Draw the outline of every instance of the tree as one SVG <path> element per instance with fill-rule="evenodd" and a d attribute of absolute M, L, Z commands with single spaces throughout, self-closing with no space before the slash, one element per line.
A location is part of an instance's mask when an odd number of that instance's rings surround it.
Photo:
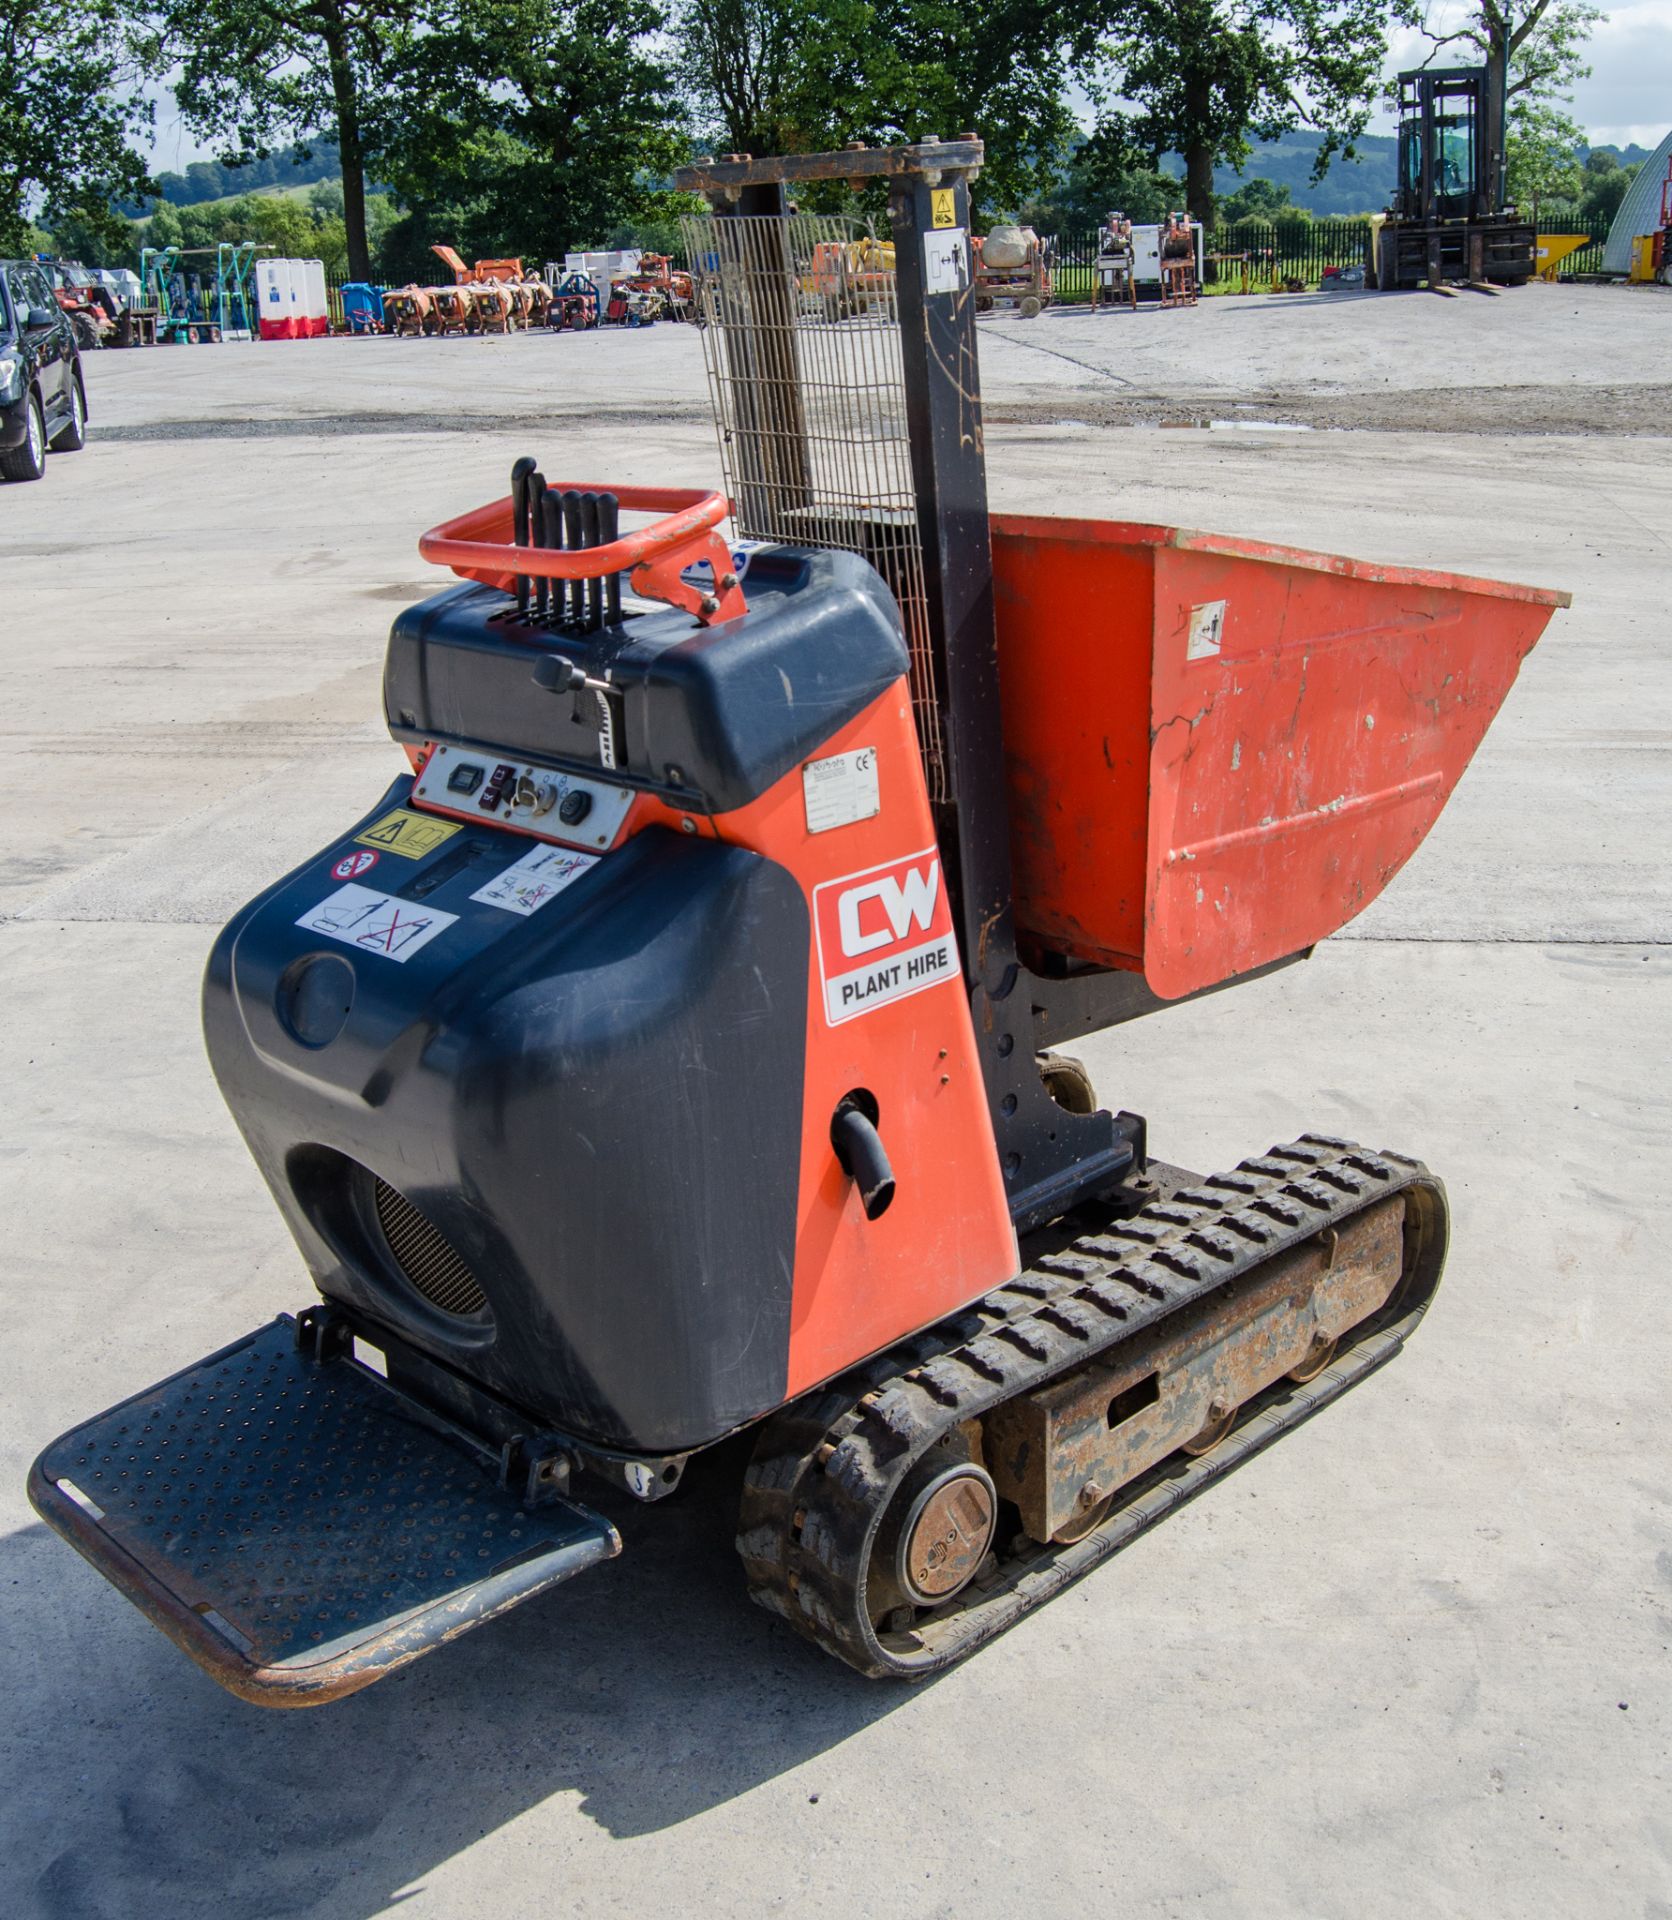
<path fill-rule="evenodd" d="M 805 42 L 814 22 L 813 9 L 802 0 L 688 0 L 679 17 L 678 39 L 689 94 L 706 135 L 722 150 L 764 155 L 804 149 Z"/>
<path fill-rule="evenodd" d="M 1507 77 L 1506 91 L 1512 108 L 1519 97 L 1546 100 L 1567 95 L 1575 81 L 1589 76 L 1591 68 L 1583 62 L 1583 50 L 1595 24 L 1607 14 L 1590 0 L 1476 0 L 1476 10 L 1459 24 L 1440 31 L 1432 25 L 1429 0 L 1396 0 L 1395 17 L 1418 31 L 1433 44 L 1426 66 L 1448 47 L 1475 53 L 1484 62 L 1495 55 L 1503 64 Z"/>
<path fill-rule="evenodd" d="M 955 5 L 952 0 L 683 0 L 678 31 L 682 76 L 701 137 L 720 149 L 759 154 L 831 150 L 858 140 L 874 144 L 952 136 L 976 127 L 987 154 L 975 195 L 982 206 L 1010 207 L 1047 188 L 1058 175 L 1077 130 L 1066 100 L 1065 16 L 1056 0 L 991 0 L 980 6 Z M 842 202 L 845 187 L 804 193 L 806 203 Z"/>
<path fill-rule="evenodd" d="M 394 269 L 435 268 L 425 251 L 432 240 L 452 244 L 465 256 L 516 254 L 542 262 L 577 244 L 594 245 L 614 225 L 657 209 L 666 176 L 686 155 L 677 90 L 657 47 L 665 16 L 654 0 L 455 0 L 448 21 L 412 42 L 408 108 L 383 139 L 378 172 L 410 210 L 389 236 Z"/>
<path fill-rule="evenodd" d="M 1066 228 L 1096 226 L 1110 210 L 1120 210 L 1137 223 L 1159 223 L 1183 203 L 1183 182 L 1174 176 L 1157 170 L 1105 130 L 1077 141 L 1068 164 L 1043 198 L 1022 204 L 1019 219 L 1043 232 L 1059 232 Z"/>
<path fill-rule="evenodd" d="M 230 167 L 266 157 L 276 139 L 328 133 L 335 139 L 343 183 L 347 262 L 352 278 L 368 278 L 370 269 L 365 206 L 366 164 L 397 130 L 405 105 L 414 41 L 422 39 L 432 23 L 420 18 L 420 0 L 161 0 L 161 45 L 180 65 L 174 93 L 187 124 L 202 136 L 227 140 Z"/>
<path fill-rule="evenodd" d="M 1581 207 L 1582 215 L 1590 219 L 1612 221 L 1617 214 L 1626 192 L 1638 171 L 1637 165 L 1623 163 L 1612 153 L 1604 149 L 1595 149 L 1586 156 Z"/>
<path fill-rule="evenodd" d="M 31 214 L 43 208 L 48 218 L 76 214 L 90 232 L 115 241 L 125 225 L 112 209 L 113 200 L 135 198 L 152 191 L 145 161 L 130 143 L 148 130 L 153 112 L 138 90 L 146 66 L 144 51 L 127 30 L 128 9 L 118 0 L 0 0 L 0 252 L 24 252 L 31 234 Z"/>
<path fill-rule="evenodd" d="M 1289 187 L 1255 175 L 1225 199 L 1220 215 L 1226 224 L 1241 222 L 1309 222 L 1312 218 L 1311 212 L 1293 203 Z"/>
<path fill-rule="evenodd" d="M 1171 151 L 1185 157 L 1187 209 L 1206 226 L 1213 220 L 1215 165 L 1244 166 L 1252 138 L 1267 140 L 1304 125 L 1322 135 L 1311 175 L 1317 181 L 1338 153 L 1350 159 L 1366 126 L 1386 52 L 1387 12 L 1379 0 L 1093 0 L 1092 10 L 1078 16 L 1076 51 L 1095 97 L 1130 102 L 1130 109 L 1105 115 L 1105 122 L 1155 163 Z"/>
<path fill-rule="evenodd" d="M 1511 105 L 1506 145 L 1506 189 L 1509 200 L 1518 207 L 1528 206 L 1534 226 L 1539 224 L 1541 204 L 1557 200 L 1578 203 L 1584 191 L 1584 173 L 1577 154 L 1584 132 L 1555 103 L 1525 94 Z"/>

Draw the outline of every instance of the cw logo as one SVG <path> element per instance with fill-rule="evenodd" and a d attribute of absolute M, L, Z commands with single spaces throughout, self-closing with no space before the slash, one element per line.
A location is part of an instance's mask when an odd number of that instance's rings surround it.
<path fill-rule="evenodd" d="M 898 872 L 886 872 L 840 893 L 837 904 L 838 934 L 842 953 L 850 958 L 859 957 L 908 938 L 914 926 L 923 934 L 929 931 L 939 896 L 940 863 L 932 857 L 926 867 L 907 867 L 902 878 Z M 873 904 L 879 910 L 866 914 L 865 909 Z"/>

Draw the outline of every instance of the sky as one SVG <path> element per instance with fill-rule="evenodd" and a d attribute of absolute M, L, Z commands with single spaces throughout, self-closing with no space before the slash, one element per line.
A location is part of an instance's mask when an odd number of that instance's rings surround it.
<path fill-rule="evenodd" d="M 1593 34 L 1588 55 L 1594 72 L 1574 89 L 1572 113 L 1594 144 L 1657 146 L 1672 126 L 1672 0 L 1618 0 Z M 155 170 L 182 170 L 192 160 L 213 157 L 212 146 L 193 140 L 178 120 L 165 93 L 158 96 L 157 124 L 152 163 Z M 1391 50 L 1390 71 L 1421 64 L 1428 50 L 1427 43 L 1414 34 L 1396 37 Z M 1470 11 L 1462 0 L 1438 0 L 1431 16 L 1437 27 Z M 1372 121 L 1373 132 L 1393 132 L 1392 122 L 1384 112 Z"/>

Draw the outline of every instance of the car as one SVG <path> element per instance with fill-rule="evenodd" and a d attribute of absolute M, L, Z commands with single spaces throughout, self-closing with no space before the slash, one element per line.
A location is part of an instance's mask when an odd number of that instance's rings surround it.
<path fill-rule="evenodd" d="M 31 260 L 0 260 L 0 474 L 13 481 L 42 478 L 47 450 L 73 452 L 85 445 L 87 406 L 79 353 L 69 317 L 61 310 L 44 269 Z"/>

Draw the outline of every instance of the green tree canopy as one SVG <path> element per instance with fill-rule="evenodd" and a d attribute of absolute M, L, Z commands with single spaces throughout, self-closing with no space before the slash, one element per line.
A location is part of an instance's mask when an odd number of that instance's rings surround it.
<path fill-rule="evenodd" d="M 334 136 L 341 168 L 348 267 L 355 278 L 368 277 L 369 261 L 365 206 L 365 165 L 399 126 L 414 39 L 421 38 L 420 0 L 159 0 L 160 46 L 179 64 L 174 93 L 186 122 L 200 136 L 228 142 L 227 165 L 267 157 L 275 141 L 323 133 Z"/>
<path fill-rule="evenodd" d="M 1604 150 L 1594 150 L 1586 156 L 1581 207 L 1582 214 L 1588 218 L 1612 221 L 1617 214 L 1626 192 L 1638 171 L 1638 165 L 1622 163 L 1615 155 Z"/>
<path fill-rule="evenodd" d="M 1040 231 L 1056 233 L 1065 227 L 1096 226 L 1110 211 L 1119 210 L 1136 223 L 1158 223 L 1183 204 L 1183 182 L 1173 175 L 1159 171 L 1105 129 L 1078 142 L 1061 177 L 1042 199 L 1025 202 L 1019 216 Z"/>
<path fill-rule="evenodd" d="M 1241 222 L 1309 222 L 1313 217 L 1308 210 L 1295 204 L 1288 186 L 1255 176 L 1224 199 L 1219 215 L 1226 224 Z"/>
<path fill-rule="evenodd" d="M 121 0 L 0 0 L 0 252 L 26 251 L 32 234 L 31 214 L 43 208 L 48 219 L 76 214 L 84 231 L 115 242 L 124 226 L 112 203 L 149 193 L 152 186 L 145 161 L 133 144 L 151 125 L 151 109 L 137 89 L 145 67 L 144 51 L 128 29 L 133 10 Z"/>
<path fill-rule="evenodd" d="M 1506 187 L 1509 200 L 1526 211 L 1537 226 L 1542 208 L 1552 201 L 1577 204 L 1584 193 L 1585 178 L 1578 151 L 1583 137 L 1581 128 L 1553 102 L 1525 95 L 1512 104 L 1506 143 Z"/>
<path fill-rule="evenodd" d="M 1574 82 L 1589 75 L 1591 70 L 1584 60 L 1584 48 L 1596 23 L 1606 17 L 1604 9 L 1588 0 L 1476 0 L 1475 11 L 1460 23 L 1443 29 L 1433 27 L 1430 0 L 1395 0 L 1394 17 L 1425 35 L 1434 48 L 1427 65 L 1446 52 L 1451 61 L 1485 60 L 1495 54 L 1504 62 L 1511 105 L 1520 97 L 1549 99 L 1568 94 Z"/>
<path fill-rule="evenodd" d="M 517 254 L 538 264 L 574 245 L 595 245 L 618 223 L 651 214 L 668 199 L 662 184 L 686 151 L 675 84 L 657 48 L 665 16 L 653 0 L 454 0 L 450 20 L 411 47 L 411 104 L 383 140 L 380 173 L 410 211 L 390 236 L 392 272 L 435 267 L 426 250 L 432 241 L 454 245 L 464 258 Z"/>
<path fill-rule="evenodd" d="M 760 154 L 830 150 L 858 140 L 873 144 L 951 136 L 975 128 L 986 143 L 986 159 L 975 193 L 981 206 L 1013 207 L 1047 187 L 1059 172 L 1077 131 L 1066 98 L 1063 14 L 1048 0 L 996 0 L 974 7 L 945 0 L 684 0 L 678 19 L 681 74 L 700 138 L 721 150 Z"/>
<path fill-rule="evenodd" d="M 1081 72 L 1100 99 L 1117 103 L 1104 122 L 1153 162 L 1174 151 L 1185 159 L 1187 206 L 1204 225 L 1213 220 L 1215 164 L 1245 165 L 1253 139 L 1270 139 L 1303 125 L 1322 134 L 1312 176 L 1320 179 L 1337 153 L 1350 158 L 1367 124 L 1386 53 L 1387 9 L 1377 0 L 1094 0 L 1075 20 Z"/>

